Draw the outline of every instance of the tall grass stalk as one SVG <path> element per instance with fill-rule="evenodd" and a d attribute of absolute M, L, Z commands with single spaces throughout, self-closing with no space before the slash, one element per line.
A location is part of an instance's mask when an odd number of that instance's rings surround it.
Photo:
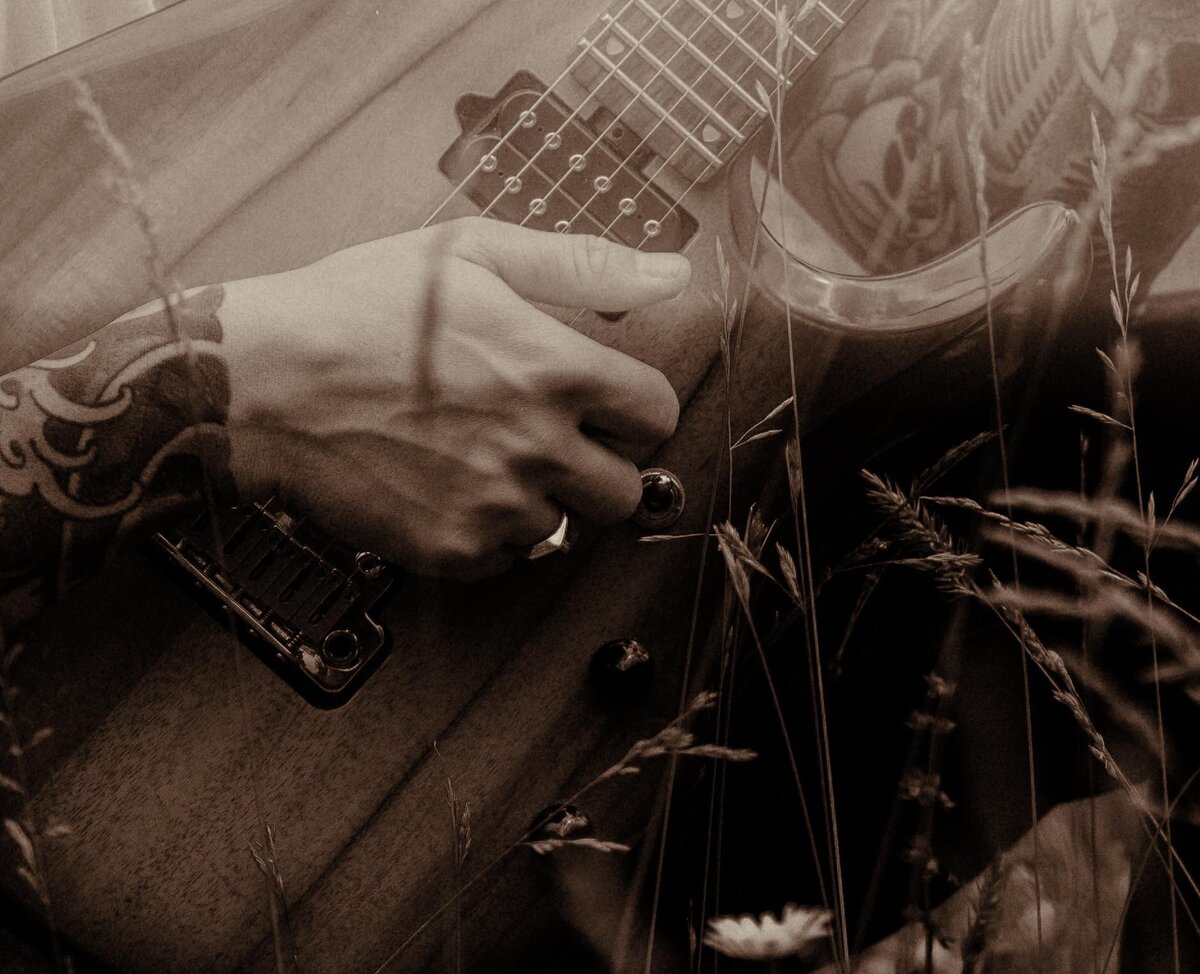
<path fill-rule="evenodd" d="M 536 841 L 536 836 L 565 808 L 578 802 L 595 788 L 604 783 L 640 774 L 645 761 L 660 758 L 695 757 L 712 760 L 747 761 L 756 757 L 752 751 L 726 748 L 716 745 L 699 743 L 686 725 L 700 713 L 711 710 L 716 704 L 716 694 L 706 692 L 696 695 L 679 715 L 652 737 L 636 741 L 622 758 L 586 783 L 569 796 L 548 809 L 522 833 L 456 888 L 451 895 L 425 917 L 375 970 L 374 974 L 382 974 L 440 917 L 459 902 L 461 897 L 515 851 Z M 609 851 L 618 851 L 627 848 L 616 843 L 574 840 L 551 842 L 543 847 L 548 851 L 568 845 L 579 845 Z"/>
<path fill-rule="evenodd" d="M 759 81 L 756 90 L 770 120 L 779 206 L 780 246 L 782 253 L 784 307 L 793 430 L 785 450 L 785 456 L 801 590 L 807 607 L 804 620 L 811 689 L 814 700 L 814 717 L 826 818 L 833 892 L 831 905 L 837 934 L 835 938 L 835 958 L 840 968 L 848 972 L 851 966 L 849 927 L 847 919 L 840 837 L 824 681 L 824 663 L 821 656 L 803 455 L 794 326 L 790 295 L 787 225 L 783 196 L 785 183 L 783 164 L 783 114 L 785 89 L 783 83 L 790 70 L 793 30 L 799 18 L 807 13 L 816 3 L 805 0 L 791 16 L 779 0 L 774 1 L 776 37 L 775 53 L 776 83 L 770 97 Z"/>
<path fill-rule="evenodd" d="M 990 609 L 1012 638 L 1020 644 L 1046 680 L 1054 700 L 1067 709 L 1088 742 L 1089 751 L 1142 815 L 1144 831 L 1152 841 L 1157 837 L 1156 813 L 1118 764 L 1087 711 L 1062 655 L 1044 645 L 1026 618 L 1021 604 L 1031 596 L 1004 587 L 994 574 L 985 571 L 986 587 L 974 577 L 984 567 L 980 556 L 963 550 L 943 523 L 888 480 L 864 470 L 869 500 L 889 519 L 897 542 L 917 552 L 913 557 L 894 558 L 890 563 L 930 572 L 938 588 L 946 594 L 975 601 Z M 1200 887 L 1174 846 L 1169 844 L 1166 856 L 1158 852 L 1164 864 L 1172 860 L 1177 874 L 1183 876 L 1189 889 L 1200 898 Z M 1172 888 L 1178 890 L 1178 879 L 1172 878 Z"/>
<path fill-rule="evenodd" d="M 968 34 L 965 38 L 962 62 L 964 106 L 967 114 L 967 153 L 973 174 L 975 211 L 978 224 L 978 248 L 980 269 L 985 291 L 985 315 L 996 437 L 999 452 L 1002 483 L 1006 506 L 1010 491 L 1009 461 L 1004 430 L 1005 426 L 997 352 L 993 289 L 988 259 L 988 238 L 990 214 L 987 198 L 987 161 L 982 148 L 985 111 L 983 92 L 983 48 Z M 1032 833 L 1032 856 L 1039 968 L 1042 964 L 1044 945 L 1039 837 L 1037 828 L 1038 814 L 1037 783 L 1028 652 L 1022 643 L 1020 653 L 1030 817 Z M 1020 588 L 1018 557 L 1014 545 L 1011 550 L 1011 566 L 1015 587 Z"/>
<path fill-rule="evenodd" d="M 1124 382 L 1124 397 L 1138 511 L 1147 528 L 1148 536 L 1142 547 L 1147 609 L 1153 609 L 1151 561 L 1155 520 L 1155 499 L 1152 491 L 1147 497 L 1143 484 L 1142 461 L 1139 448 L 1132 368 L 1127 366 L 1133 361 L 1129 339 L 1129 329 L 1141 274 L 1134 274 L 1132 250 L 1126 246 L 1123 279 L 1118 269 L 1118 255 L 1112 220 L 1113 181 L 1108 169 L 1106 148 L 1094 113 L 1091 118 L 1093 140 L 1092 173 L 1100 200 L 1099 218 L 1108 253 L 1112 282 L 1110 301 L 1119 336 L 1121 359 L 1126 366 L 1121 371 Z M 1160 782 L 1164 806 L 1170 800 L 1157 637 L 1151 629 L 1150 642 L 1159 748 Z M 1182 974 L 1173 861 L 1168 857 L 1169 889 L 1169 910 L 1171 922 L 1174 974 Z M 1171 822 L 1168 816 L 1163 837 L 1169 849 L 1173 847 Z"/>

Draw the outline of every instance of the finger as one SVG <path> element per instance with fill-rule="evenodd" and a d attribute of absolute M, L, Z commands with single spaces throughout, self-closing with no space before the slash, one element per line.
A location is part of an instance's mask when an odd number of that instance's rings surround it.
<path fill-rule="evenodd" d="M 552 479 L 553 496 L 568 508 L 599 524 L 613 524 L 623 520 L 633 513 L 641 497 L 641 478 L 637 467 L 629 460 L 580 433 L 568 450 L 565 464 Z"/>
<path fill-rule="evenodd" d="M 556 532 L 561 522 L 563 512 L 559 506 L 547 498 L 529 505 L 527 509 L 514 518 L 511 525 L 506 532 L 506 543 L 521 548 L 527 548 L 546 539 Z"/>
<path fill-rule="evenodd" d="M 510 295 L 511 305 L 502 311 L 515 323 L 512 328 L 497 330 L 509 336 L 506 350 L 512 352 L 517 345 L 522 362 L 541 362 L 543 370 L 540 374 L 541 390 L 562 397 L 562 401 L 573 409 L 579 422 L 605 435 L 632 445 L 656 445 L 673 435 L 680 410 L 678 398 L 668 379 L 656 368 L 590 338 Z"/>
<path fill-rule="evenodd" d="M 675 431 L 679 415 L 679 400 L 669 381 L 660 371 L 636 359 L 601 345 L 603 350 L 598 363 L 588 371 L 580 405 L 580 419 L 587 427 L 630 444 L 657 445 L 670 437 Z"/>
<path fill-rule="evenodd" d="M 491 270 L 526 300 L 604 311 L 619 311 L 671 298 L 682 290 L 690 278 L 690 262 L 680 254 L 641 252 L 594 236 L 531 230 L 480 218 L 457 221 L 451 245 L 455 255 Z"/>

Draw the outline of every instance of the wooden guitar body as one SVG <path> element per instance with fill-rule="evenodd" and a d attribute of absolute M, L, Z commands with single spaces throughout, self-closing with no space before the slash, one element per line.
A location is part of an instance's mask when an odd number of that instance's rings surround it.
<path fill-rule="evenodd" d="M 467 878 L 518 840 L 539 810 L 573 792 L 676 714 L 686 673 L 695 685 L 704 671 L 706 620 L 720 600 L 717 582 L 701 587 L 703 541 L 643 544 L 632 524 L 589 536 L 568 558 L 524 567 L 494 582 L 469 586 L 407 579 L 381 614 L 394 642 L 390 657 L 344 709 L 317 711 L 257 662 L 159 566 L 135 551 L 52 613 L 15 670 L 24 718 L 56 733 L 29 755 L 38 810 L 72 827 L 46 850 L 58 928 L 68 940 L 116 969 L 131 971 L 268 971 L 277 965 L 267 881 L 250 850 L 270 824 L 296 952 L 303 971 L 376 971 Z M 163 253 L 187 286 L 290 269 L 355 243 L 419 226 L 452 190 L 437 161 L 460 134 L 454 103 L 465 93 L 493 94 L 522 69 L 553 82 L 605 0 L 460 0 L 454 3 L 294 0 L 234 29 L 203 36 L 213 4 L 187 0 L 166 12 L 190 42 L 174 48 L 137 39 L 158 17 L 133 25 L 122 42 L 150 57 L 79 62 L 95 97 L 141 170 Z M 655 181 L 696 219 L 693 286 L 679 299 L 611 321 L 586 313 L 574 326 L 665 371 L 684 405 L 678 435 L 649 461 L 676 472 L 688 490 L 688 507 L 672 533 L 699 533 L 724 514 L 725 396 L 715 239 L 721 238 L 739 289 L 752 268 L 759 282 L 737 359 L 732 429 L 745 429 L 790 394 L 782 298 L 792 295 L 804 416 L 813 422 L 976 324 L 983 298 L 974 249 L 949 256 L 933 274 L 870 281 L 806 270 L 785 230 L 759 234 L 755 200 L 770 145 L 765 142 L 701 186 L 668 169 Z M 4 224 L 0 231 L 0 318 L 8 329 L 0 357 L 7 368 L 61 346 L 149 298 L 142 238 L 131 214 L 113 201 L 104 184 L 105 154 L 84 132 L 71 85 L 60 81 L 0 104 Z M 466 969 L 499 970 L 550 922 L 552 895 L 538 857 L 521 847 L 461 896 Z M 1015 298 L 1063 246 L 1071 215 L 1053 205 L 1016 214 L 996 230 L 997 298 Z M 634 861 L 658 791 L 653 773 L 603 784 L 584 803 L 599 838 L 635 843 Z M 629 702 L 600 695 L 587 679 L 593 650 L 610 639 L 638 638 L 656 661 L 649 695 Z M 426 971 L 449 965 L 455 910 L 447 910 L 388 964 L 386 971 Z M 446 779 L 471 806 L 472 846 L 459 876 L 446 798 Z M 739 451 L 735 500 L 745 503 L 778 447 L 769 442 Z M 29 899 L 10 868 L 3 871 L 9 897 Z M 478 212 L 459 198 L 442 216 Z M 567 82 L 555 89 L 581 101 L 584 90 Z"/>

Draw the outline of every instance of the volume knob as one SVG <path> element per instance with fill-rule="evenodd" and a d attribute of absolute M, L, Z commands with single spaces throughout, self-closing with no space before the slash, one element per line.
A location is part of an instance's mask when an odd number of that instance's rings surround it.
<path fill-rule="evenodd" d="M 675 474 L 663 468 L 649 468 L 641 472 L 642 496 L 632 518 L 635 524 L 645 529 L 660 530 L 672 525 L 682 514 L 685 504 L 685 495 L 683 484 Z"/>

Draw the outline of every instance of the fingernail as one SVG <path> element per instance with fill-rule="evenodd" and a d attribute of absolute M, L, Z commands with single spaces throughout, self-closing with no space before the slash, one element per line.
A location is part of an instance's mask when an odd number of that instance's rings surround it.
<path fill-rule="evenodd" d="M 638 252 L 636 259 L 636 266 L 639 272 L 645 276 L 666 279 L 684 276 L 690 274 L 690 262 L 684 257 L 678 253 Z"/>

